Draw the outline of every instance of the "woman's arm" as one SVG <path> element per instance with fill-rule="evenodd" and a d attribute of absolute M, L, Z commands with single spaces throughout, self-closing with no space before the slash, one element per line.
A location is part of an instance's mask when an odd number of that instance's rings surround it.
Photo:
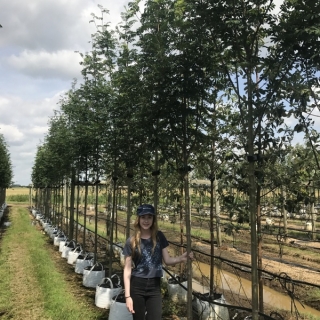
<path fill-rule="evenodd" d="M 130 295 L 130 284 L 132 265 L 132 260 L 131 256 L 126 256 L 125 259 L 124 271 L 123 275 L 125 291 L 126 305 L 129 311 L 129 312 L 134 313 L 133 307 L 133 303 L 132 299 Z"/>
<path fill-rule="evenodd" d="M 168 251 L 167 248 L 163 248 L 165 249 L 162 249 L 162 253 L 163 261 L 164 261 L 166 265 L 171 266 L 169 265 L 174 265 L 180 263 L 185 262 L 189 259 L 187 258 L 193 259 L 193 252 L 189 253 L 185 252 L 181 255 L 176 257 L 172 257 L 170 256 Z"/>

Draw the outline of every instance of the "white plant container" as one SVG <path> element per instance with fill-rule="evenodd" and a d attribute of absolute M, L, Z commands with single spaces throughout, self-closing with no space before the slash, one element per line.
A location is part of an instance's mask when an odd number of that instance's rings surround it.
<path fill-rule="evenodd" d="M 82 252 L 83 254 L 83 251 L 81 246 L 77 246 L 76 248 L 69 252 L 68 257 L 67 263 L 72 265 L 75 264 L 76 261 L 78 257 Z"/>
<path fill-rule="evenodd" d="M 170 277 L 167 281 L 167 285 L 168 293 L 172 301 L 177 302 L 186 302 L 187 300 L 187 292 L 182 286 L 187 287 L 187 281 L 185 280 L 179 283 L 181 283 L 181 285 L 174 279 L 174 278 Z M 178 276 L 175 276 L 175 277 L 179 282 L 180 280 Z"/>
<path fill-rule="evenodd" d="M 105 278 L 105 271 L 102 265 L 102 264 L 97 262 L 96 264 L 92 266 L 88 266 L 84 268 L 83 273 L 83 284 L 85 287 L 96 288 L 96 286 L 100 284 L 103 278 Z"/>
<path fill-rule="evenodd" d="M 226 300 L 222 294 L 215 294 L 214 298 L 209 299 L 209 295 L 207 294 L 203 294 L 203 299 L 196 297 L 197 310 L 198 312 L 199 320 L 229 320 L 229 313 L 228 308 L 220 305 L 214 304 L 214 302 L 217 302 L 221 304 L 226 304 Z"/>
<path fill-rule="evenodd" d="M 108 278 L 104 278 L 99 285 L 96 286 L 95 303 L 96 307 L 102 308 L 109 309 L 112 302 L 112 298 L 117 295 L 122 291 L 122 288 L 120 284 L 120 280 L 119 275 L 115 274 Z M 115 278 L 118 282 L 114 283 L 113 279 L 114 281 Z"/>
<path fill-rule="evenodd" d="M 92 266 L 93 264 L 93 258 L 90 254 L 83 255 L 82 254 L 78 256 L 75 263 L 75 272 L 79 274 L 83 274 L 84 268 L 88 266 Z"/>

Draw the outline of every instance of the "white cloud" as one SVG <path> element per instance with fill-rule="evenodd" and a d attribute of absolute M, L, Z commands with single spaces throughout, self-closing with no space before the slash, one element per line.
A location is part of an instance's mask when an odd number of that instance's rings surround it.
<path fill-rule="evenodd" d="M 39 135 L 39 134 L 43 136 L 48 133 L 48 126 L 36 126 L 31 129 L 31 133 L 33 133 Z"/>
<path fill-rule="evenodd" d="M 49 78 L 70 79 L 79 77 L 81 73 L 81 67 L 80 65 L 81 57 L 73 51 L 63 50 L 58 51 L 54 52 L 40 51 L 39 52 L 35 51 L 24 50 L 18 55 L 11 55 L 8 59 L 8 63 L 14 68 L 24 74 L 33 77 L 45 78 Z"/>
<path fill-rule="evenodd" d="M 91 50 L 91 35 L 97 31 L 94 24 L 88 22 L 92 19 L 91 12 L 100 17 L 99 0 L 31 0 L 27 1 L 15 0 L 1 2 L 0 22 L 3 27 L 0 31 L 0 133 L 3 133 L 8 145 L 14 171 L 14 182 L 25 185 L 30 184 L 32 167 L 37 148 L 43 141 L 48 129 L 48 120 L 53 114 L 53 110 L 58 109 L 57 103 L 64 92 L 70 89 L 73 78 L 82 79 L 80 61 L 80 55 L 73 51 L 79 51 L 83 53 Z M 120 13 L 130 0 L 107 0 L 103 6 L 111 12 L 103 18 L 113 27 L 121 21 Z"/>
<path fill-rule="evenodd" d="M 19 97 L 0 97 L 0 111 L 3 115 L 0 119 L 0 133 L 2 133 L 8 145 L 9 151 L 14 173 L 14 181 L 20 184 L 25 185 L 29 184 L 31 180 L 31 172 L 36 152 L 37 146 L 41 144 L 45 137 L 48 131 L 48 120 L 53 115 L 53 111 L 58 109 L 57 103 L 61 96 L 62 92 L 58 92 L 51 97 L 40 99 L 28 100 L 24 100 Z M 1 108 L 5 104 L 5 109 Z M 4 110 L 9 111 L 11 112 L 4 112 Z"/>
<path fill-rule="evenodd" d="M 2 108 L 0 103 L 0 111 L 11 111 L 9 112 L 3 112 L 0 121 L 0 128 L 2 125 L 11 124 L 15 126 L 21 130 L 30 130 L 36 127 L 42 127 L 47 124 L 49 117 L 51 117 L 56 109 L 59 109 L 57 104 L 63 92 L 56 92 L 52 97 L 48 98 L 29 100 L 23 99 L 17 96 L 3 97 L 0 96 L 0 100 L 3 99 L 10 100 L 6 105 L 5 109 Z"/>
<path fill-rule="evenodd" d="M 1 6 L 1 23 L 3 26 L 3 30 L 10 30 L 10 32 L 2 32 L 0 39 L 0 46 L 4 44 L 29 50 L 42 50 L 57 51 L 62 49 L 77 50 L 87 50 L 90 38 L 90 34 L 95 32 L 95 26 L 88 23 L 92 18 L 90 14 L 94 12 L 98 17 L 101 13 L 97 5 L 101 2 L 97 0 L 32 0 L 28 1 L 13 0 L 4 2 Z M 120 12 L 123 11 L 123 6 L 129 1 L 121 0 L 109 0 L 105 7 L 110 10 L 110 15 L 106 16 L 106 21 L 110 21 L 112 25 L 120 20 Z"/>
<path fill-rule="evenodd" d="M 10 100 L 6 98 L 2 97 L 0 97 L 0 108 L 3 107 L 3 108 L 7 106 L 9 104 Z"/>
<path fill-rule="evenodd" d="M 0 124 L 0 133 L 4 136 L 7 143 L 11 145 L 19 145 L 23 140 L 24 134 L 15 126 L 14 125 Z"/>

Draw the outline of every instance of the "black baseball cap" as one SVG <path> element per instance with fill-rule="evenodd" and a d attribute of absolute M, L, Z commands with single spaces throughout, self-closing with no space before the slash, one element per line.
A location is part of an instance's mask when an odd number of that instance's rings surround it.
<path fill-rule="evenodd" d="M 138 216 L 142 216 L 148 214 L 155 215 L 155 210 L 153 206 L 149 204 L 142 204 L 144 205 L 140 205 L 137 209 L 137 214 Z"/>

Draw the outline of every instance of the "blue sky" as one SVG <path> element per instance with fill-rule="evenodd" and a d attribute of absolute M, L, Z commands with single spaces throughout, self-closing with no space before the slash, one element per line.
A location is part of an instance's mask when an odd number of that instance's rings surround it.
<path fill-rule="evenodd" d="M 0 29 L 0 132 L 8 143 L 14 174 L 14 182 L 23 185 L 28 185 L 31 181 L 31 172 L 37 148 L 43 141 L 48 129 L 48 120 L 58 108 L 57 104 L 63 93 L 70 89 L 73 79 L 82 80 L 80 63 L 81 57 L 76 51 L 84 53 L 91 49 L 90 35 L 96 31 L 94 24 L 88 22 L 93 18 L 90 14 L 94 13 L 99 16 L 100 11 L 97 5 L 101 5 L 111 12 L 106 20 L 110 22 L 111 28 L 121 21 L 120 14 L 129 0 L 30 0 L 26 1 L 14 0 L 1 2 L 0 23 L 4 27 Z M 274 0 L 278 5 L 283 0 Z"/>

